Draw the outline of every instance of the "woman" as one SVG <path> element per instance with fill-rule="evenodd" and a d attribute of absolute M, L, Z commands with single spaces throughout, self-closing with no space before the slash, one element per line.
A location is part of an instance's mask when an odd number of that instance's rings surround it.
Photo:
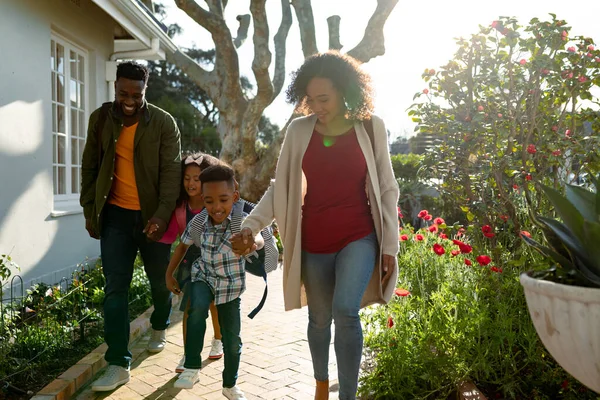
<path fill-rule="evenodd" d="M 297 105 L 296 111 L 306 115 L 289 124 L 278 162 L 275 179 L 255 209 L 242 225 L 242 232 L 235 242 L 242 253 L 253 236 L 276 219 L 285 250 L 284 265 L 284 297 L 286 311 L 307 305 L 309 313 L 308 338 L 316 382 L 315 400 L 328 399 L 328 359 L 332 318 L 335 323 L 335 349 L 337 361 L 340 399 L 355 399 L 363 344 L 363 338 L 359 315 L 360 308 L 375 303 L 384 303 L 390 300 L 397 277 L 398 227 L 397 211 L 398 187 L 393 173 L 387 145 L 387 135 L 383 120 L 371 115 L 373 107 L 370 80 L 352 57 L 333 52 L 312 56 L 294 73 L 292 82 L 287 91 L 287 101 Z"/>

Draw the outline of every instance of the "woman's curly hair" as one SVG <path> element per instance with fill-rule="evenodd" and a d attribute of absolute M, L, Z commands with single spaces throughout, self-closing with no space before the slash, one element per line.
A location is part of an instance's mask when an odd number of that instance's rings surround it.
<path fill-rule="evenodd" d="M 306 89 L 310 81 L 315 77 L 326 78 L 330 80 L 337 91 L 341 93 L 346 106 L 346 118 L 361 121 L 369 119 L 373 111 L 373 93 L 370 76 L 362 70 L 359 63 L 354 58 L 336 51 L 330 51 L 325 53 L 320 53 L 307 58 L 302 66 L 296 71 L 292 73 L 292 81 L 286 92 L 286 98 L 288 103 L 296 105 L 296 112 L 305 115 L 311 113 L 306 101 Z"/>

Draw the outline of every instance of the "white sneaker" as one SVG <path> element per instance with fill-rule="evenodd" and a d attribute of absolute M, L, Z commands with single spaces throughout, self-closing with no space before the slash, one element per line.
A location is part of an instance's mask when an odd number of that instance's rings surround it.
<path fill-rule="evenodd" d="M 243 392 L 236 386 L 235 386 L 231 388 L 226 388 L 225 386 L 222 390 L 222 394 L 227 398 L 231 400 L 246 400 L 246 398 Z"/>
<path fill-rule="evenodd" d="M 195 383 L 198 382 L 199 369 L 185 369 L 179 376 L 177 380 L 174 384 L 174 388 L 187 389 L 192 389 Z"/>
<path fill-rule="evenodd" d="M 223 345 L 221 340 L 213 338 L 212 341 L 210 353 L 208 358 L 213 360 L 220 359 L 223 355 Z"/>
<path fill-rule="evenodd" d="M 160 330 L 160 331 L 152 329 L 151 336 L 147 348 L 148 352 L 153 353 L 157 353 L 161 352 L 164 348 L 166 343 L 166 330 Z"/>
<path fill-rule="evenodd" d="M 176 373 L 182 373 L 185 369 L 184 365 L 185 363 L 185 354 L 181 359 L 178 365 L 175 370 Z"/>
<path fill-rule="evenodd" d="M 119 386 L 124 384 L 128 382 L 130 378 L 130 372 L 129 368 L 125 368 L 120 366 L 114 365 L 109 365 L 100 378 L 93 382 L 92 387 L 92 391 L 111 391 Z"/>

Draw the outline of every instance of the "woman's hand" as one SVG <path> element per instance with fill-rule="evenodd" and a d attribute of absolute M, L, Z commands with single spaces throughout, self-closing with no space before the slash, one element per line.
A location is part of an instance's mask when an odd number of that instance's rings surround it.
<path fill-rule="evenodd" d="M 181 293 L 181 289 L 180 291 L 179 285 L 176 279 L 171 275 L 167 275 L 166 278 L 166 283 L 167 287 L 170 291 L 176 295 L 182 294 Z"/>
<path fill-rule="evenodd" d="M 384 286 L 390 278 L 396 266 L 396 260 L 395 256 L 388 255 L 384 254 L 382 258 L 381 271 L 382 269 L 382 277 L 381 281 Z"/>

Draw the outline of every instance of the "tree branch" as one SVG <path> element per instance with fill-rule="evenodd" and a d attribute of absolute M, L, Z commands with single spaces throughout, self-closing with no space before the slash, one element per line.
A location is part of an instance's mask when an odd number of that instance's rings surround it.
<path fill-rule="evenodd" d="M 175 0 L 177 7 L 183 11 L 197 23 L 213 34 L 222 28 L 222 24 L 224 21 L 216 15 L 200 6 L 195 0 Z"/>
<path fill-rule="evenodd" d="M 291 4 L 294 7 L 299 26 L 302 46 L 304 57 L 307 58 L 314 54 L 318 53 L 318 49 L 316 41 L 314 19 L 310 0 L 292 0 Z"/>
<path fill-rule="evenodd" d="M 167 52 L 167 58 L 168 62 L 176 65 L 184 71 L 189 78 L 203 90 L 206 92 L 211 99 L 217 97 L 218 90 L 216 77 L 214 73 L 206 70 L 199 65 L 196 61 L 180 50 L 178 50 L 174 53 Z"/>
<path fill-rule="evenodd" d="M 335 15 L 328 18 L 327 19 L 329 34 L 329 50 L 339 50 L 343 47 L 340 41 L 340 31 L 339 33 L 341 17 L 339 16 Z"/>
<path fill-rule="evenodd" d="M 285 70 L 286 48 L 286 42 L 289 31 L 292 24 L 292 15 L 289 0 L 281 0 L 282 12 L 282 17 L 280 26 L 274 38 L 275 62 L 275 67 L 273 81 L 273 99 L 278 96 L 282 89 L 285 81 Z"/>
<path fill-rule="evenodd" d="M 251 19 L 251 15 L 245 14 L 243 15 L 238 15 L 236 18 L 239 23 L 239 25 L 236 38 L 234 40 L 234 46 L 237 48 L 241 47 L 247 38 L 250 23 Z"/>
<path fill-rule="evenodd" d="M 398 0 L 378 0 L 377 6 L 366 27 L 363 38 L 359 44 L 346 53 L 364 64 L 371 59 L 385 54 L 385 40 L 383 30 L 386 21 L 392 11 L 398 2 Z"/>
<path fill-rule="evenodd" d="M 225 7 L 222 1 L 223 0 L 206 0 L 207 3 L 209 7 L 210 12 L 221 17 L 223 17 L 224 13 L 223 12 Z"/>

